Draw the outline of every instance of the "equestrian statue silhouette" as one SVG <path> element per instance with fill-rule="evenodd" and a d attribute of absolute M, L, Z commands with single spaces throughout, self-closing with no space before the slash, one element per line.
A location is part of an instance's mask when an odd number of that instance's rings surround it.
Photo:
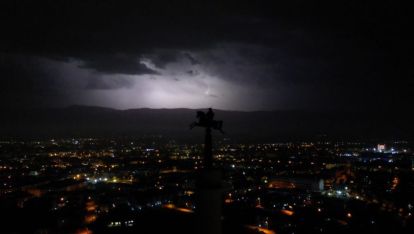
<path fill-rule="evenodd" d="M 196 116 L 198 120 L 198 122 L 194 122 L 191 124 L 190 125 L 190 129 L 191 129 L 197 126 L 198 127 L 210 128 L 216 130 L 217 130 L 224 134 L 224 133 L 223 129 L 222 131 L 223 121 L 220 121 L 214 120 L 214 113 L 212 110 L 212 108 L 209 108 L 207 112 L 208 113 L 206 113 L 202 111 L 197 111 L 197 115 Z"/>

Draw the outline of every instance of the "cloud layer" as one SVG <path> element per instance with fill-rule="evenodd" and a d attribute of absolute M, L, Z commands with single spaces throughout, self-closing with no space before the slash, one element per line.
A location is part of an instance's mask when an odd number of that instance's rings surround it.
<path fill-rule="evenodd" d="M 211 106 L 224 109 L 255 110 L 274 109 L 403 109 L 411 99 L 409 93 L 413 85 L 413 75 L 410 36 L 404 29 L 409 15 L 405 8 L 396 4 L 380 4 L 370 5 L 346 3 L 328 3 L 320 5 L 297 1 L 276 5 L 260 2 L 240 2 L 238 6 L 224 4 L 174 3 L 147 2 L 136 6 L 106 1 L 102 2 L 86 1 L 82 6 L 74 3 L 46 4 L 28 1 L 24 4 L 4 3 L 0 9 L 3 19 L 0 24 L 4 31 L 4 35 L 0 40 L 1 106 L 59 106 L 75 104 L 99 105 L 120 108 L 153 107 L 189 107 L 193 108 Z"/>

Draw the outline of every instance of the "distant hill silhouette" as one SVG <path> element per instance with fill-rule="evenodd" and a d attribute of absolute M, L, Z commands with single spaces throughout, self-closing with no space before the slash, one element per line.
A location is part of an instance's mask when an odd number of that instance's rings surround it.
<path fill-rule="evenodd" d="M 72 106 L 65 108 L 45 108 L 21 110 L 5 110 L 0 116 L 0 137 L 62 137 L 95 136 L 133 136 L 161 134 L 168 137 L 191 138 L 202 133 L 201 129 L 189 131 L 189 124 L 195 120 L 196 109 L 139 109 L 119 110 L 107 108 L 84 106 Z M 250 112 L 215 110 L 216 119 L 224 120 L 224 129 L 228 138 L 252 141 L 262 141 L 313 138 L 317 136 L 326 135 L 331 138 L 352 139 L 413 139 L 413 114 L 402 115 L 347 112 L 274 111 L 258 111 Z"/>

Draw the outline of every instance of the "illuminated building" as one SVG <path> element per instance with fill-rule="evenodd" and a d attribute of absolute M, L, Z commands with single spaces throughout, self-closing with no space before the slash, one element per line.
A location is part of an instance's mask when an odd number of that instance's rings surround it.
<path fill-rule="evenodd" d="M 378 144 L 377 147 L 377 151 L 382 152 L 384 152 L 386 148 L 385 144 Z"/>

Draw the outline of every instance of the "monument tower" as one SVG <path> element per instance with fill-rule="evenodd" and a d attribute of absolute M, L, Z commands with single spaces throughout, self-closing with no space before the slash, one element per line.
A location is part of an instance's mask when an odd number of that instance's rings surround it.
<path fill-rule="evenodd" d="M 198 122 L 191 123 L 190 128 L 196 127 L 201 127 L 205 128 L 204 157 L 204 167 L 200 173 L 196 183 L 196 203 L 197 233 L 204 234 L 222 234 L 221 220 L 222 198 L 223 187 L 221 177 L 221 171 L 213 167 L 212 144 L 212 134 L 211 136 L 212 129 L 217 130 L 223 133 L 222 128 L 223 122 L 214 120 L 214 113 L 211 108 L 206 113 L 198 110 L 197 114 Z"/>

